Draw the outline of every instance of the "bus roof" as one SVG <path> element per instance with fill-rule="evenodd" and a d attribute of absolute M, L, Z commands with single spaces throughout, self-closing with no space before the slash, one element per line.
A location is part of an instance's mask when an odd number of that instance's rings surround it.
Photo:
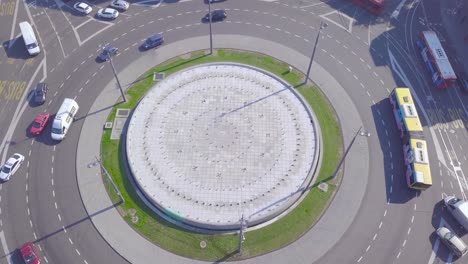
<path fill-rule="evenodd" d="M 423 37 L 430 51 L 433 58 L 435 59 L 436 65 L 443 79 L 456 79 L 456 75 L 443 48 L 437 35 L 434 31 L 423 31 Z"/>
<path fill-rule="evenodd" d="M 413 167 L 417 182 L 422 182 L 426 184 L 432 184 L 432 180 L 430 168 L 428 154 L 427 149 L 427 145 L 426 140 L 410 138 L 410 144 L 413 151 Z"/>
<path fill-rule="evenodd" d="M 411 132 L 423 131 L 422 125 L 421 125 L 415 105 L 409 88 L 395 88 L 396 99 L 398 104 L 400 108 L 401 113 L 408 131 Z"/>

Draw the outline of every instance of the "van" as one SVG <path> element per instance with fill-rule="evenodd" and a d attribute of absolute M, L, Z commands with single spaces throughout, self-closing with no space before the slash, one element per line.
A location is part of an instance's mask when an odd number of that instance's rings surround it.
<path fill-rule="evenodd" d="M 32 27 L 29 23 L 29 22 L 24 21 L 19 23 L 20 28 L 23 38 L 26 47 L 30 55 L 36 55 L 40 53 L 40 49 L 35 35 Z"/>
<path fill-rule="evenodd" d="M 78 111 L 79 107 L 76 101 L 72 100 L 74 99 L 65 98 L 62 104 L 53 121 L 52 126 L 51 136 L 53 140 L 63 140 L 63 139 L 68 131 L 71 124 L 74 120 L 75 115 Z"/>
<path fill-rule="evenodd" d="M 444 198 L 444 203 L 449 212 L 453 215 L 456 220 L 464 227 L 464 229 L 468 231 L 468 202 L 465 201 L 457 198 L 453 196 L 448 196 Z"/>

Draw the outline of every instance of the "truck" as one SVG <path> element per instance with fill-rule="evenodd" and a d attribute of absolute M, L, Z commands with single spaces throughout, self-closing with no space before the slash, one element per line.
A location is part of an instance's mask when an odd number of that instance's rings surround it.
<path fill-rule="evenodd" d="M 444 198 L 444 203 L 449 212 L 453 215 L 456 220 L 464 227 L 464 229 L 468 231 L 468 202 L 457 198 L 453 196 L 448 196 Z"/>

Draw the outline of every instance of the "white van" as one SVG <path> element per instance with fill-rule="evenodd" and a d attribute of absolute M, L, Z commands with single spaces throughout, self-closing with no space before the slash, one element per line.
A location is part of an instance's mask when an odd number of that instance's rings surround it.
<path fill-rule="evenodd" d="M 51 137 L 55 140 L 63 140 L 70 126 L 73 121 L 75 116 L 78 111 L 79 107 L 76 101 L 72 100 L 74 99 L 65 98 L 62 104 L 53 121 L 52 126 Z"/>
<path fill-rule="evenodd" d="M 19 23 L 20 28 L 25 44 L 26 47 L 30 55 L 36 55 L 40 53 L 40 49 L 34 32 L 32 27 L 29 23 L 29 22 L 24 21 Z"/>

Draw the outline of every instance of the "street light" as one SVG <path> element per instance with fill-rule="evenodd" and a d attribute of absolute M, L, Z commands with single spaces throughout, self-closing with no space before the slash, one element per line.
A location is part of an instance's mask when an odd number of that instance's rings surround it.
<path fill-rule="evenodd" d="M 209 23 L 210 39 L 210 53 L 208 54 L 212 55 L 213 53 L 213 47 L 212 30 L 212 22 L 211 5 L 211 0 L 208 0 L 209 10 Z"/>
<path fill-rule="evenodd" d="M 333 180 L 336 176 L 339 170 L 347 155 L 352 146 L 356 139 L 358 135 L 368 137 L 370 137 L 371 134 L 369 132 L 365 131 L 362 130 L 362 126 L 361 126 L 356 133 L 352 139 L 344 154 L 337 167 L 335 171 L 332 176 L 332 178 Z"/>
<path fill-rule="evenodd" d="M 304 82 L 304 84 L 307 84 L 309 80 L 309 77 L 312 65 L 313 60 L 318 42 L 320 34 L 322 30 L 323 29 L 329 25 L 321 20 L 320 25 L 317 35 L 312 53 L 309 64 L 308 68 Z"/>
<path fill-rule="evenodd" d="M 116 71 L 111 57 L 115 55 L 113 53 L 109 53 L 109 57 L 108 55 L 109 61 L 110 63 L 115 77 L 120 91 L 121 93 L 122 98 L 124 103 L 126 102 L 126 98 L 124 93 L 119 79 Z M 103 47 L 103 51 L 107 50 L 105 49 L 111 46 L 107 45 Z M 101 47 L 100 44 L 99 47 Z"/>

